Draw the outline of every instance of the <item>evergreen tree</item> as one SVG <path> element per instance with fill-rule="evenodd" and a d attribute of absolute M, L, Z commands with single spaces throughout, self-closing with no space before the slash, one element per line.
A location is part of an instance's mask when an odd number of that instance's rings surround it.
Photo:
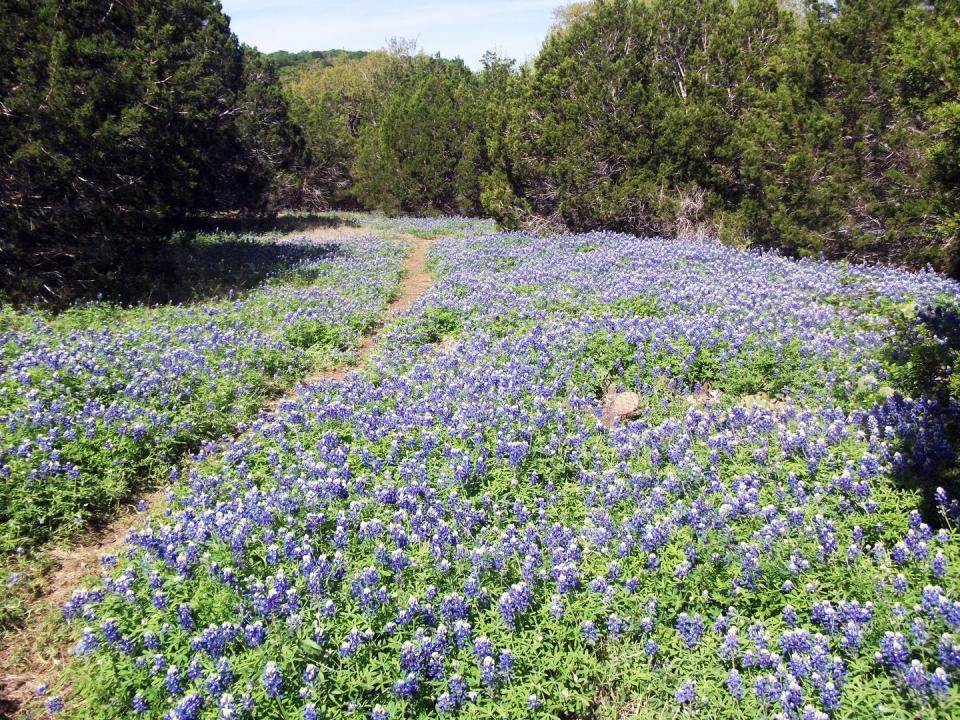
<path fill-rule="evenodd" d="M 475 164 L 480 145 L 475 130 L 477 93 L 475 78 L 462 62 L 420 57 L 413 59 L 406 76 L 396 91 L 387 101 L 376 125 L 369 126 L 360 136 L 360 148 L 353 171 L 356 197 L 365 205 L 393 212 L 417 213 L 439 210 L 448 211 L 469 210 L 479 203 L 479 188 L 473 179 L 467 179 Z"/>
<path fill-rule="evenodd" d="M 211 0 L 39 0 L 6 0 L 0 23 L 4 53 L 0 73 L 0 96 L 4 117 L 0 139 L 5 161 L 0 180 L 0 216 L 5 231 L 0 248 L 6 288 L 33 279 L 34 285 L 19 291 L 53 293 L 58 285 L 99 281 L 129 260 L 143 260 L 142 243 L 162 236 L 189 214 L 227 210 L 260 210 L 270 205 L 266 197 L 276 189 L 275 175 L 292 168 L 299 149 L 274 72 L 241 49 L 218 2 Z"/>
<path fill-rule="evenodd" d="M 920 231 L 912 235 L 926 235 L 926 241 L 913 250 L 920 260 L 929 261 L 960 275 L 960 3 L 955 1 L 914 8 L 896 34 L 886 69 L 895 91 L 895 101 L 902 114 L 902 123 L 908 130 L 904 136 L 904 145 L 919 156 L 919 172 L 903 181 L 913 189 L 911 209 L 914 216 L 922 218 Z"/>

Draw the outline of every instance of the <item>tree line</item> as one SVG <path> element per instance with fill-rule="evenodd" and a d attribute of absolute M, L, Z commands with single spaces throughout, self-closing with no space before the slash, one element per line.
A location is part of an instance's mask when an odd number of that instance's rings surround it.
<path fill-rule="evenodd" d="M 709 235 L 745 245 L 778 248 L 789 254 L 894 261 L 959 273 L 960 254 L 960 3 L 904 0 L 843 0 L 790 4 L 773 0 L 598 0 L 566 6 L 538 56 L 524 67 L 488 53 L 479 72 L 471 72 L 462 62 L 418 55 L 401 46 L 290 77 L 295 110 L 332 201 L 392 212 L 451 211 L 490 214 L 507 227 L 608 229 L 679 236 Z"/>
<path fill-rule="evenodd" d="M 194 215 L 231 212 L 260 213 L 299 202 L 309 161 L 303 132 L 290 118 L 287 98 L 274 66 L 254 50 L 240 46 L 218 2 L 211 0 L 1 0 L 0 19 L 0 287 L 10 297 L 53 297 L 76 291 L 76 285 L 102 286 L 108 280 L 122 285 L 125 272 L 146 271 L 164 255 L 161 240 Z"/>
<path fill-rule="evenodd" d="M 414 214 L 445 212 L 491 215 L 507 228 L 613 230 L 684 237 L 711 235 L 732 243 L 841 258 L 888 260 L 960 273 L 960 1 L 814 0 L 801 4 L 772 0 L 593 0 L 565 6 L 536 58 L 523 65 L 489 52 L 476 72 L 460 61 L 426 55 L 400 40 L 381 51 L 280 53 L 277 63 L 238 42 L 216 0 L 0 0 L 0 291 L 9 297 L 56 296 L 60 288 L 94 287 L 163 258 L 163 238 L 195 216 L 272 213 L 281 208 L 351 207 Z"/>

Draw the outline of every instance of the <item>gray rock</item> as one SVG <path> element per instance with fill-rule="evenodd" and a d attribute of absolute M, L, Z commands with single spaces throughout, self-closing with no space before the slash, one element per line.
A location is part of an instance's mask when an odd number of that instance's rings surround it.
<path fill-rule="evenodd" d="M 632 416 L 636 413 L 640 406 L 640 397 L 637 393 L 630 391 L 619 393 L 608 391 L 604 397 L 603 410 L 601 416 L 601 424 L 608 429 L 612 427 L 619 419 Z"/>

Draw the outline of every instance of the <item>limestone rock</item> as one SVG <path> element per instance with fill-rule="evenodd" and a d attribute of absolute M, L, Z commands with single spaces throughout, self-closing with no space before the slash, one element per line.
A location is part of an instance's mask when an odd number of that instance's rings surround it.
<path fill-rule="evenodd" d="M 604 398 L 603 409 L 601 417 L 601 424 L 608 429 L 612 427 L 619 419 L 632 416 L 636 413 L 640 406 L 640 397 L 637 393 L 630 391 L 620 393 L 608 391 Z"/>

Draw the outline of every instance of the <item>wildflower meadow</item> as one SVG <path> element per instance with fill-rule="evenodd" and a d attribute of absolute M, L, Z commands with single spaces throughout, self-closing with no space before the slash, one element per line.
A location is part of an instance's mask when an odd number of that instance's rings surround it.
<path fill-rule="evenodd" d="M 437 241 L 429 258 L 437 282 L 415 307 L 389 324 L 366 371 L 315 384 L 258 417 L 223 447 L 196 455 L 172 488 L 168 508 L 131 534 L 123 552 L 101 558 L 102 581 L 76 592 L 63 611 L 79 638 L 66 679 L 78 699 L 76 717 L 128 718 L 486 718 L 661 717 L 734 718 L 946 718 L 960 715 L 960 548 L 956 531 L 958 505 L 945 488 L 918 489 L 904 483 L 934 466 L 944 449 L 945 401 L 903 391 L 891 345 L 897 317 L 909 308 L 956 304 L 960 286 L 938 275 L 740 251 L 707 241 L 686 243 L 605 233 L 543 237 L 507 233 Z"/>

